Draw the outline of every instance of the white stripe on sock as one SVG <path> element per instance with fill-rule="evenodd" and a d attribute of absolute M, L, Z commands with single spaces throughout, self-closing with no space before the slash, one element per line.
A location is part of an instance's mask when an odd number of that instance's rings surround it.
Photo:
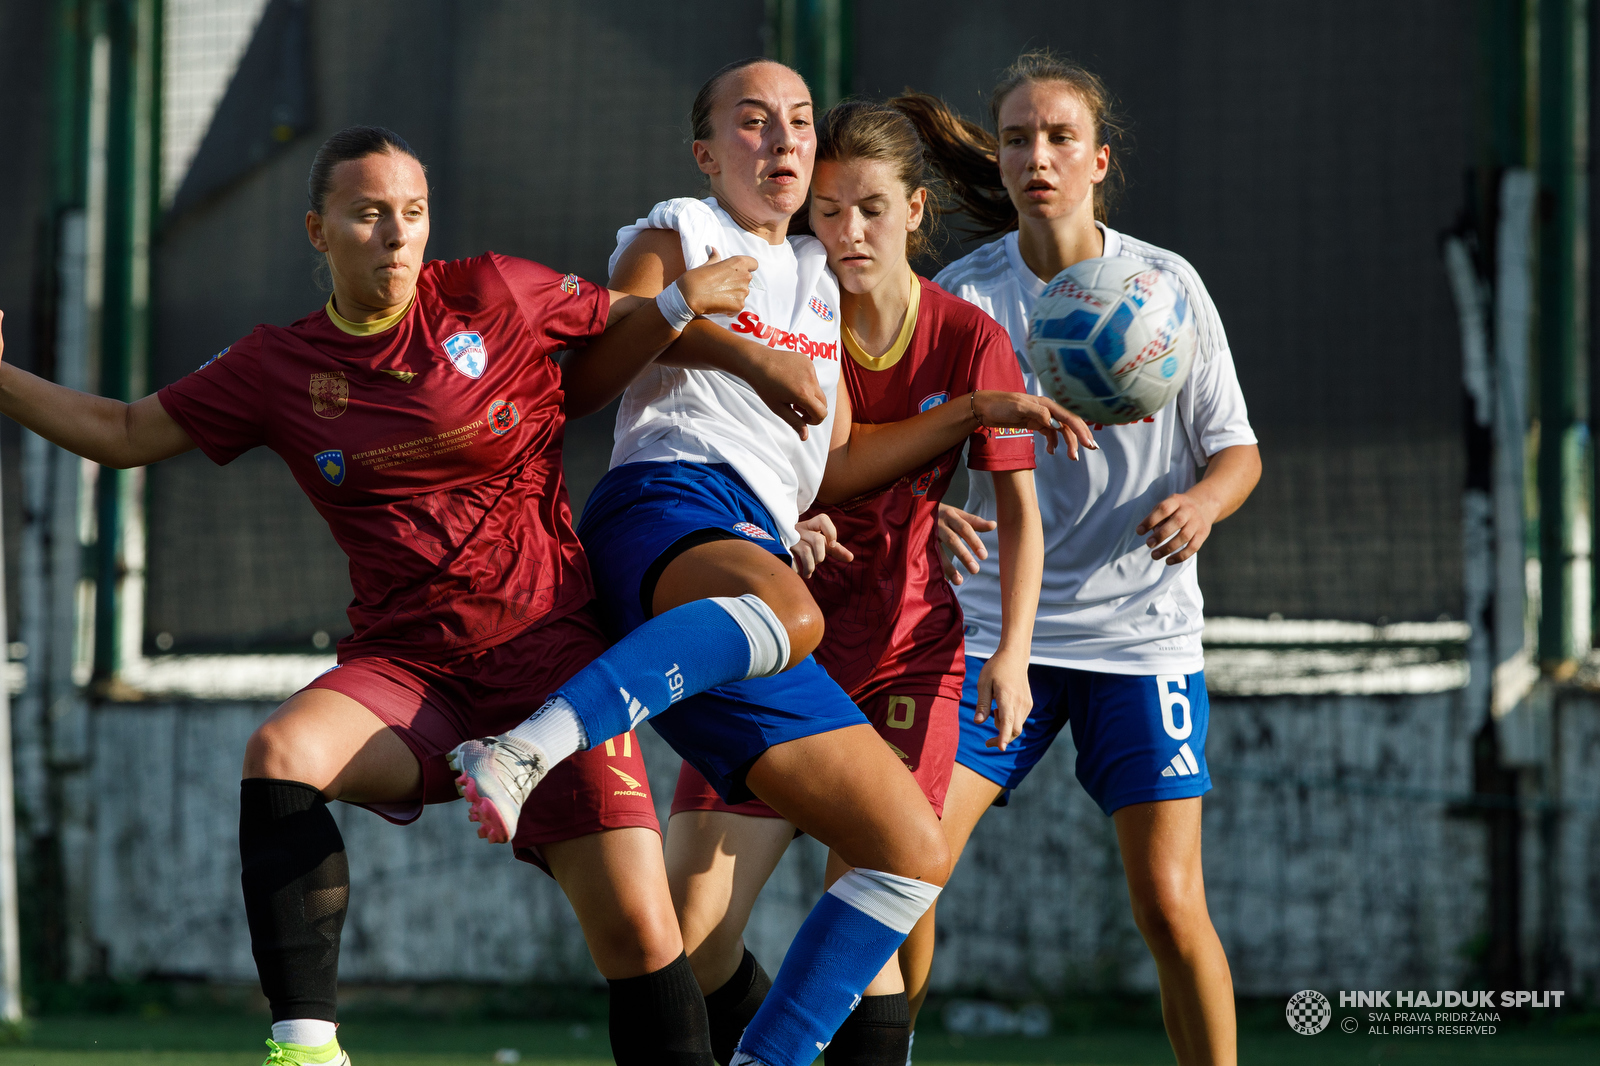
<path fill-rule="evenodd" d="M 847 872 L 827 891 L 848 905 L 901 934 L 907 934 L 938 897 L 941 888 L 924 882 L 880 871 L 858 868 Z"/>
<path fill-rule="evenodd" d="M 750 651 L 750 665 L 745 679 L 771 676 L 781 672 L 788 664 L 791 652 L 787 631 L 770 606 L 755 594 L 746 594 L 739 597 L 710 597 L 709 599 L 727 612 L 739 626 L 746 636 Z"/>

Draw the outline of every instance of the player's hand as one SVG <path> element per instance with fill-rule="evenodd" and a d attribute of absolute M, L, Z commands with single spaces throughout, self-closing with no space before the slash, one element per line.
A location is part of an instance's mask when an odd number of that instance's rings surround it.
<path fill-rule="evenodd" d="M 940 549 L 940 556 L 946 578 L 952 585 L 959 586 L 965 580 L 956 563 L 974 575 L 979 572 L 979 559 L 987 559 L 987 550 L 977 533 L 991 531 L 997 528 L 997 521 L 982 518 L 946 504 L 940 503 L 936 528 Z"/>
<path fill-rule="evenodd" d="M 1088 425 L 1080 418 L 1049 398 L 1025 393 L 978 391 L 972 394 L 971 406 L 981 426 L 993 428 L 1026 428 L 1047 436 L 1047 453 L 1054 454 L 1060 439 L 1065 438 L 1070 459 L 1078 459 L 1080 444 L 1092 450 L 1097 448 Z"/>
<path fill-rule="evenodd" d="M 758 260 L 750 256 L 738 255 L 723 261 L 715 248 L 710 248 L 710 257 L 705 264 L 684 272 L 677 280 L 680 292 L 688 306 L 696 315 L 735 314 L 743 308 L 748 296 L 751 275 L 759 266 Z"/>
<path fill-rule="evenodd" d="M 810 577 L 818 566 L 826 559 L 844 562 L 853 561 L 855 555 L 838 540 L 836 528 L 827 514 L 821 514 L 798 522 L 795 527 L 800 535 L 800 540 L 790 551 L 793 569 L 802 577 Z"/>
<path fill-rule="evenodd" d="M 988 660 L 980 673 L 974 722 L 981 725 L 993 714 L 998 735 L 986 740 L 986 746 L 1003 750 L 1020 735 L 1033 704 L 1028 675 L 1028 655 L 999 651 Z"/>
<path fill-rule="evenodd" d="M 1216 506 L 1187 494 L 1172 494 L 1160 502 L 1136 529 L 1137 535 L 1146 536 L 1146 545 L 1152 549 L 1151 556 L 1153 560 L 1165 559 L 1168 565 L 1175 565 L 1195 556 L 1208 537 L 1216 520 Z"/>
<path fill-rule="evenodd" d="M 765 404 L 797 432 L 801 440 L 808 440 L 808 425 L 820 425 L 829 415 L 829 403 L 808 357 L 784 350 L 770 349 L 743 377 Z"/>

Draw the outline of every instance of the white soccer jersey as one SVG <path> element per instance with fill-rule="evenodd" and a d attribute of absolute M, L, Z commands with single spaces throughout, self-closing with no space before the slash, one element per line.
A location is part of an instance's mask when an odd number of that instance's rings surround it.
<path fill-rule="evenodd" d="M 744 309 L 736 316 L 708 316 L 713 322 L 758 341 L 809 356 L 830 411 L 823 425 L 811 427 L 806 441 L 768 408 L 744 380 L 718 371 L 651 366 L 625 391 L 617 419 L 611 467 L 633 462 L 682 460 L 729 464 L 739 473 L 779 524 L 775 532 L 788 548 L 798 541 L 795 524 L 814 499 L 827 463 L 840 372 L 838 288 L 819 240 L 801 235 L 775 246 L 741 228 L 715 201 L 680 198 L 657 204 L 648 217 L 620 230 L 609 268 L 613 272 L 622 252 L 644 229 L 674 229 L 680 234 L 686 269 L 704 264 L 712 247 L 724 258 L 744 253 L 759 260 Z"/>
<path fill-rule="evenodd" d="M 1182 285 L 1196 314 L 1199 347 L 1188 379 L 1176 399 L 1143 423 L 1093 428 L 1099 451 L 1082 450 L 1076 463 L 1061 449 L 1051 457 L 1037 439 L 1036 481 L 1045 541 L 1044 573 L 1031 657 L 1033 662 L 1117 674 L 1191 673 L 1203 669 L 1201 641 L 1203 618 L 1196 557 L 1174 566 L 1155 560 L 1136 528 L 1162 499 L 1193 487 L 1208 457 L 1227 447 L 1256 443 L 1219 315 L 1196 272 L 1182 257 L 1103 227 L 1105 256 L 1129 256 L 1170 271 Z M 1026 355 L 1030 315 L 1046 284 L 1023 263 L 1015 231 L 948 266 L 935 279 L 940 286 L 986 311 L 1008 330 L 1031 393 L 1044 394 Z M 983 534 L 989 557 L 957 590 L 965 616 L 968 653 L 988 658 L 997 650 L 1002 622 L 997 533 Z M 997 510 L 991 474 L 973 471 L 967 509 L 993 520 Z"/>

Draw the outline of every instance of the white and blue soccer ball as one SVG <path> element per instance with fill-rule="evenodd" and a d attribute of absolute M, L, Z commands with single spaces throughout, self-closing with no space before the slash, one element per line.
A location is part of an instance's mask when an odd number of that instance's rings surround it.
<path fill-rule="evenodd" d="M 1196 347 L 1195 315 L 1181 286 L 1169 272 L 1126 256 L 1083 260 L 1056 275 L 1038 300 L 1030 325 L 1028 356 L 1046 394 L 1087 421 L 1104 425 L 1137 422 L 1157 412 L 1176 397 L 1190 371 Z"/>

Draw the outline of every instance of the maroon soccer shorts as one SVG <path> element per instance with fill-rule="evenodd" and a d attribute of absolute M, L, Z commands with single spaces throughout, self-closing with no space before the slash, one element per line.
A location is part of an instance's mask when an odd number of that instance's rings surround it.
<path fill-rule="evenodd" d="M 935 811 L 940 817 L 953 770 L 959 737 L 959 698 L 936 693 L 883 691 L 857 703 L 890 748 L 905 763 Z M 759 798 L 731 805 L 722 800 L 699 772 L 685 762 L 681 767 L 670 813 L 706 810 L 773 818 L 782 817 Z"/>
<path fill-rule="evenodd" d="M 441 664 L 379 656 L 352 659 L 326 672 L 306 686 L 339 692 L 362 704 L 405 741 L 422 766 L 423 794 L 420 801 L 395 804 L 361 804 L 393 823 L 408 824 L 420 817 L 423 805 L 459 799 L 446 754 L 462 741 L 503 733 L 521 722 L 564 682 L 607 648 L 600 629 L 587 611 L 580 611 L 483 651 Z M 512 842 L 515 855 L 548 871 L 540 846 L 615 828 L 644 827 L 661 832 L 637 740 L 631 732 L 564 760 L 538 785 L 521 814 Z"/>

